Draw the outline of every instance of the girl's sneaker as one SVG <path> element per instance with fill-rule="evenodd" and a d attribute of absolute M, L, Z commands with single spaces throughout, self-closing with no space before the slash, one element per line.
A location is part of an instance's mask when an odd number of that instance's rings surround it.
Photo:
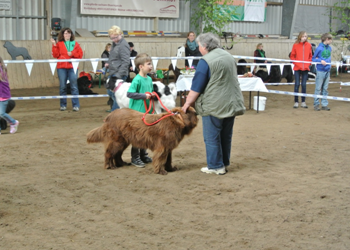
<path fill-rule="evenodd" d="M 16 121 L 14 125 L 10 125 L 10 133 L 12 134 L 16 133 L 16 132 L 18 128 L 19 123 L 16 119 Z"/>
<path fill-rule="evenodd" d="M 308 108 L 308 107 L 305 102 L 302 102 L 301 105 L 302 108 Z"/>

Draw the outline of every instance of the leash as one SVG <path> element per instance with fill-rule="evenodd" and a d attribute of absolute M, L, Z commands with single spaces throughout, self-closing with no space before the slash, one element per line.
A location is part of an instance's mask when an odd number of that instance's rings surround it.
<path fill-rule="evenodd" d="M 145 119 L 145 117 L 150 111 L 153 105 L 154 108 L 154 100 L 152 99 L 151 98 L 149 107 L 147 107 L 147 103 L 145 99 L 144 102 L 144 103 L 146 110 L 146 111 L 142 117 L 143 122 L 148 126 L 151 126 L 156 124 L 167 117 L 175 115 L 179 115 L 179 113 L 174 113 L 166 107 L 164 106 L 159 97 L 157 93 L 155 92 L 149 93 L 151 92 L 147 92 L 144 94 L 151 94 L 149 95 L 155 94 L 155 95 L 158 99 L 158 100 L 163 108 L 168 112 L 168 114 L 163 116 L 159 119 L 152 123 L 147 123 Z M 182 117 L 180 115 L 180 119 L 183 121 Z M 153 115 L 154 111 L 154 109 L 152 113 Z"/>

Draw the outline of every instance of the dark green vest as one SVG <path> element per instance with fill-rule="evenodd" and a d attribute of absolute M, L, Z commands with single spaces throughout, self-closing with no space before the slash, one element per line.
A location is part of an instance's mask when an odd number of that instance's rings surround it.
<path fill-rule="evenodd" d="M 207 116 L 211 115 L 220 119 L 239 115 L 243 115 L 246 109 L 245 109 L 243 96 L 240 88 L 237 76 L 237 65 L 235 60 L 231 54 L 220 48 L 217 48 L 206 54 L 203 58 L 209 66 L 211 77 L 203 93 L 196 99 L 195 107 L 198 114 L 202 116 Z"/>

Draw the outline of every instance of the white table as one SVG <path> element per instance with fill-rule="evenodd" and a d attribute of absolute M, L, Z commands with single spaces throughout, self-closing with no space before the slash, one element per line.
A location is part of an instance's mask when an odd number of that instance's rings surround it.
<path fill-rule="evenodd" d="M 258 77 L 238 77 L 238 80 L 240 84 L 241 91 L 250 91 L 249 102 L 249 110 L 251 107 L 251 91 L 256 91 L 258 92 L 257 109 L 257 113 L 259 110 L 259 92 L 268 92 L 268 91 L 263 81 Z M 189 91 L 191 88 L 192 83 L 193 75 L 180 75 L 176 82 L 176 87 L 178 92 L 182 92 Z M 184 95 L 184 98 L 186 98 L 186 95 Z M 181 98 L 183 95 L 180 94 Z"/>

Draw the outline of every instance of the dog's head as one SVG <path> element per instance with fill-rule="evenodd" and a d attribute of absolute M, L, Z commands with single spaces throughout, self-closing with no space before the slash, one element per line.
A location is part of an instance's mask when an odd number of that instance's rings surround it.
<path fill-rule="evenodd" d="M 6 41 L 3 46 L 3 47 L 7 48 L 9 46 L 10 42 Z"/>
<path fill-rule="evenodd" d="M 185 135 L 189 135 L 192 131 L 197 125 L 198 121 L 198 119 L 196 111 L 193 107 L 190 107 L 188 108 L 186 113 L 182 111 L 181 107 L 176 107 L 171 110 L 173 113 L 177 113 L 181 116 L 180 120 L 181 119 L 184 125 L 182 133 Z"/>

